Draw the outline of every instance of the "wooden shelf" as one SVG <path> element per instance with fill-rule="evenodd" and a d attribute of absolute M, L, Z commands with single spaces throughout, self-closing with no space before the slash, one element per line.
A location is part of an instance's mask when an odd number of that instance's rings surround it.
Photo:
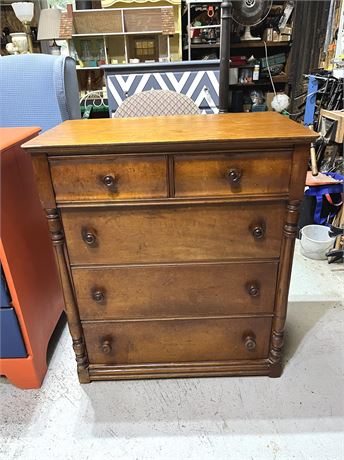
<path fill-rule="evenodd" d="M 186 4 L 191 4 L 189 5 L 196 4 L 194 5 L 199 4 L 216 3 L 220 3 L 223 1 L 221 0 L 186 0 Z"/>
<path fill-rule="evenodd" d="M 221 24 L 216 24 L 218 25 L 212 25 L 196 26 L 192 26 L 191 25 L 190 30 L 199 29 L 205 29 L 216 28 L 220 28 L 221 26 Z"/>
<path fill-rule="evenodd" d="M 249 48 L 253 47 L 257 48 L 260 47 L 264 47 L 264 43 L 262 41 L 260 42 L 246 42 L 231 44 L 231 49 L 240 48 Z M 220 43 L 212 44 L 202 43 L 200 44 L 191 44 L 191 48 L 218 48 L 220 47 Z M 285 47 L 290 45 L 292 41 L 287 41 L 289 42 L 267 42 L 267 47 Z M 188 49 L 188 45 L 184 45 L 184 49 Z"/>
<path fill-rule="evenodd" d="M 270 79 L 265 79 L 263 80 L 259 80 L 251 83 L 245 84 L 238 83 L 229 85 L 231 87 L 238 87 L 243 88 L 248 87 L 248 88 L 256 86 L 271 86 L 271 82 Z M 284 84 L 288 82 L 288 78 L 287 75 L 281 75 L 283 76 L 278 76 L 272 77 L 274 83 L 276 84 L 281 83 L 285 83 Z"/>
<path fill-rule="evenodd" d="M 250 41 L 238 43 L 231 44 L 231 50 L 234 49 L 258 48 L 263 48 L 265 43 L 261 40 L 262 41 Z M 213 44 L 201 43 L 193 44 L 191 43 L 190 49 L 220 49 L 220 43 Z M 272 47 L 288 47 L 292 44 L 291 40 L 286 42 L 267 42 L 267 47 L 271 48 Z M 189 49 L 189 45 L 184 45 L 182 50 L 186 51 Z M 252 67 L 247 65 L 246 67 Z M 246 66 L 241 66 L 244 67 Z"/>
<path fill-rule="evenodd" d="M 246 41 L 238 43 L 233 43 L 230 45 L 231 49 L 238 48 L 257 48 L 264 47 L 264 41 L 262 40 L 256 41 Z M 290 46 L 292 42 L 290 41 L 285 41 L 283 42 L 266 42 L 267 47 L 286 47 Z"/>
<path fill-rule="evenodd" d="M 220 44 L 219 43 L 213 44 L 202 43 L 200 44 L 191 44 L 191 49 L 203 49 L 216 48 L 220 48 Z M 182 48 L 185 50 L 189 49 L 188 48 L 188 45 L 186 45 Z"/>
<path fill-rule="evenodd" d="M 101 36 L 99 37 L 108 36 L 115 36 L 136 35 L 147 35 L 158 34 L 162 34 L 162 30 L 158 31 L 151 31 L 131 32 L 124 32 L 104 33 L 97 33 L 77 34 L 72 34 L 73 39 L 74 38 L 81 37 L 85 38 L 86 37 L 96 37 Z"/>
<path fill-rule="evenodd" d="M 281 75 L 274 76 L 272 77 L 273 81 L 277 83 L 279 82 L 283 83 L 287 83 L 288 81 L 288 76 L 285 74 Z"/>

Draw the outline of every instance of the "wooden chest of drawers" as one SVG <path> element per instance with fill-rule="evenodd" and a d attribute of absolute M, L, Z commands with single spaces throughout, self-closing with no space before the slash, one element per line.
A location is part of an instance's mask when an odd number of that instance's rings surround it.
<path fill-rule="evenodd" d="M 24 147 L 31 153 L 42 205 L 46 213 L 62 281 L 69 326 L 73 341 L 80 381 L 111 379 L 218 375 L 280 375 L 285 320 L 299 203 L 302 198 L 310 143 L 315 137 L 314 133 L 275 113 L 244 114 L 77 121 L 68 121 L 27 143 Z"/>

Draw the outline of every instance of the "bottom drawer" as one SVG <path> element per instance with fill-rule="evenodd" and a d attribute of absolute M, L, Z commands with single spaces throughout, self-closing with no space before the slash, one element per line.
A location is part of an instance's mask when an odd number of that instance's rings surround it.
<path fill-rule="evenodd" d="M 27 356 L 27 354 L 24 343 L 20 328 L 14 308 L 0 308 L 0 358 L 23 358 Z"/>
<path fill-rule="evenodd" d="M 200 319 L 141 321 L 125 321 L 97 323 L 84 323 L 83 327 L 90 364 L 129 364 L 152 363 L 173 363 L 190 362 L 223 361 L 239 359 L 253 359 L 266 358 L 268 354 L 271 324 L 271 318 L 262 317 L 248 318 L 220 319 Z"/>

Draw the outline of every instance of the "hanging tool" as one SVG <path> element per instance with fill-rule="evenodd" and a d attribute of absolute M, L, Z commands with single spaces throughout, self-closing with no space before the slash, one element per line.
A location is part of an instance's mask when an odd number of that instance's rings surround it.
<path fill-rule="evenodd" d="M 318 171 L 316 155 L 315 144 L 313 141 L 311 144 L 310 150 L 311 168 L 312 174 L 313 176 L 317 176 L 318 175 Z"/>

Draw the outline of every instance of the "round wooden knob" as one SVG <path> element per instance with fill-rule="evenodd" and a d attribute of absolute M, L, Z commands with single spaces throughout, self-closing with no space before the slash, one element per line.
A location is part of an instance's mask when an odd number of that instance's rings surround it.
<path fill-rule="evenodd" d="M 255 239 L 260 239 L 264 237 L 265 232 L 263 227 L 261 226 L 255 226 L 252 231 L 252 234 Z"/>
<path fill-rule="evenodd" d="M 229 181 L 230 182 L 234 185 L 236 185 L 240 183 L 241 178 L 242 174 L 241 170 L 234 168 L 232 169 L 230 169 L 227 173 L 227 177 Z"/>
<path fill-rule="evenodd" d="M 255 297 L 259 295 L 260 291 L 259 287 L 257 283 L 249 283 L 247 286 L 247 290 L 250 296 Z"/>
<path fill-rule="evenodd" d="M 92 297 L 94 301 L 99 303 L 100 302 L 104 301 L 105 297 L 104 293 L 102 291 L 98 290 L 94 290 L 92 293 Z"/>
<path fill-rule="evenodd" d="M 111 344 L 108 340 L 105 340 L 102 344 L 101 349 L 102 347 L 102 351 L 106 354 L 107 354 L 111 353 L 112 349 Z"/>
<path fill-rule="evenodd" d="M 83 238 L 84 242 L 89 245 L 94 245 L 96 241 L 96 237 L 92 232 L 88 231 L 84 233 Z"/>
<path fill-rule="evenodd" d="M 245 337 L 244 342 L 245 347 L 248 351 L 252 351 L 255 350 L 256 346 L 256 341 L 254 336 L 249 335 Z"/>
<path fill-rule="evenodd" d="M 107 187 L 113 187 L 115 183 L 115 178 L 111 175 L 107 175 L 102 178 L 102 180 L 103 184 Z"/>

